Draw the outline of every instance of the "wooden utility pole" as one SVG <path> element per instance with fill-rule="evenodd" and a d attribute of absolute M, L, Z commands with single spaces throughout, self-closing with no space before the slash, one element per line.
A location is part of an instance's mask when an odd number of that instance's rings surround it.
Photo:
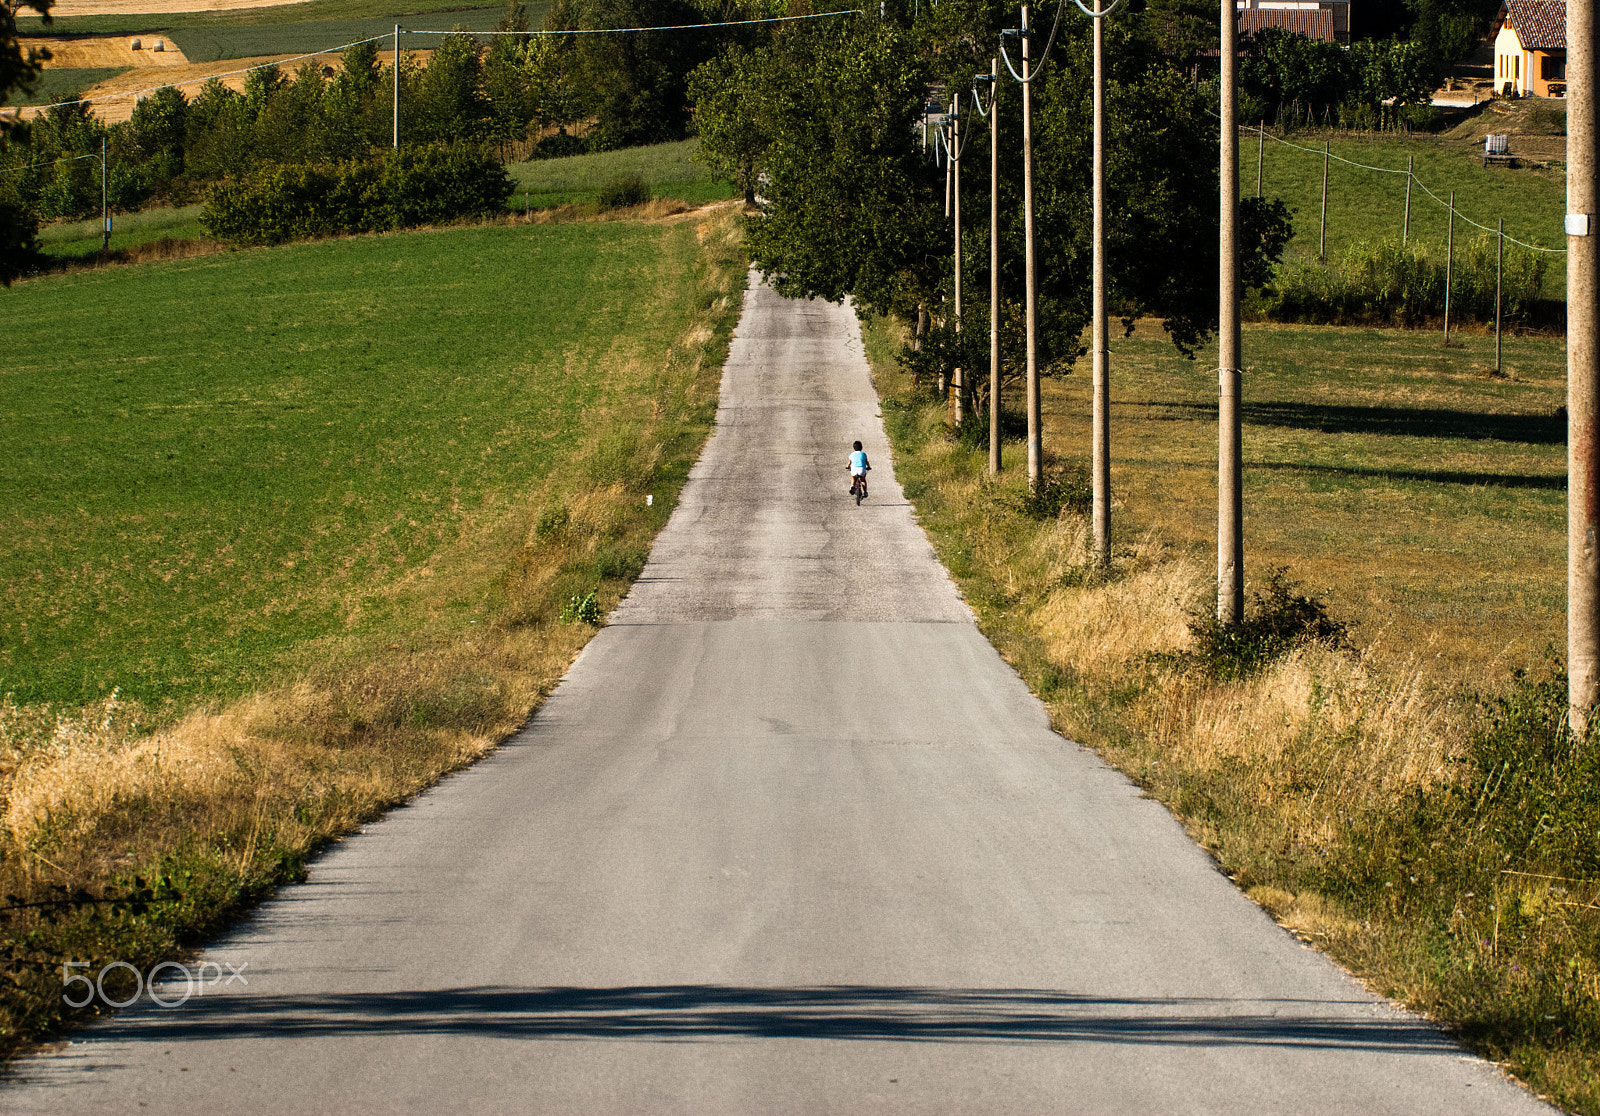
<path fill-rule="evenodd" d="M 997 476 L 1002 468 L 1001 437 L 1000 288 L 999 171 L 999 124 L 998 109 L 1000 84 L 999 57 L 992 60 L 991 104 L 990 113 L 991 143 L 991 199 L 990 322 L 990 413 L 989 472 Z"/>
<path fill-rule="evenodd" d="M 1225 624 L 1240 624 L 1244 615 L 1244 573 L 1242 512 L 1241 339 L 1238 272 L 1239 258 L 1237 227 L 1239 213 L 1237 109 L 1237 14 L 1234 0 L 1220 0 L 1220 90 L 1219 335 L 1219 488 L 1217 594 L 1217 618 Z"/>
<path fill-rule="evenodd" d="M 1568 643 L 1567 664 L 1572 728 L 1580 735 L 1588 731 L 1590 714 L 1600 692 L 1600 561 L 1597 557 L 1596 534 L 1600 521 L 1600 446 L 1596 439 L 1596 404 L 1600 389 L 1600 313 L 1597 304 L 1600 276 L 1595 240 L 1597 208 L 1595 174 L 1600 155 L 1600 132 L 1596 122 L 1597 34 L 1594 0 L 1570 0 L 1568 7 L 1568 151 L 1566 219 L 1568 322 Z"/>
<path fill-rule="evenodd" d="M 1098 10 L 1093 19 L 1092 109 L 1093 113 L 1092 202 L 1092 442 L 1091 450 L 1092 534 L 1093 563 L 1100 568 L 1109 567 L 1111 547 L 1109 400 L 1109 356 L 1107 347 L 1104 237 L 1105 181 L 1104 144 L 1104 21 Z"/>
<path fill-rule="evenodd" d="M 1030 492 L 1037 491 L 1043 478 L 1042 420 L 1042 403 L 1036 351 L 1036 297 L 1033 187 L 1033 157 L 1031 119 L 1031 85 L 1028 5 L 1021 6 L 1022 49 L 1022 102 L 1024 163 L 1025 293 L 1027 452 L 1028 483 Z"/>
<path fill-rule="evenodd" d="M 111 224 L 108 205 L 107 161 L 107 141 L 105 136 L 102 136 L 102 151 L 100 157 L 102 168 L 102 253 L 108 251 L 111 232 Z"/>

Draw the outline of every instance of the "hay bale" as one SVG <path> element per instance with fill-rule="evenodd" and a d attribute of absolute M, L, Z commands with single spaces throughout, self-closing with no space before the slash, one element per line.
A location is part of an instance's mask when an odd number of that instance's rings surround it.
<path fill-rule="evenodd" d="M 162 39 L 155 39 L 149 49 L 153 52 L 164 52 L 164 44 Z"/>
<path fill-rule="evenodd" d="M 142 47 L 141 39 L 135 38 L 130 41 L 130 49 L 133 51 L 139 51 Z"/>

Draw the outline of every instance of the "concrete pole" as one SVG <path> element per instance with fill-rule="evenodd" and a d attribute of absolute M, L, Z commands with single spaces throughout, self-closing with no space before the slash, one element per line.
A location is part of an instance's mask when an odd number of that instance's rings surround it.
<path fill-rule="evenodd" d="M 1319 260 L 1325 259 L 1327 203 L 1328 195 L 1329 161 L 1329 144 L 1325 141 L 1325 156 L 1322 180 L 1321 211 L 1319 234 Z"/>
<path fill-rule="evenodd" d="M 958 348 L 962 327 L 963 303 L 963 269 L 960 178 L 961 153 L 959 99 L 958 95 L 951 100 L 955 112 L 951 127 L 951 159 L 953 166 L 954 266 L 955 331 L 957 336 Z M 965 417 L 965 397 L 966 387 L 963 368 L 958 364 L 954 370 L 952 398 L 954 424 L 958 427 Z"/>
<path fill-rule="evenodd" d="M 109 249 L 110 221 L 108 205 L 107 166 L 107 141 L 103 135 L 101 157 L 102 175 L 102 253 Z"/>
<path fill-rule="evenodd" d="M 399 142 L 400 102 L 400 84 L 401 80 L 399 39 L 400 25 L 396 24 L 394 28 L 394 49 L 393 72 L 394 97 L 393 110 L 393 147 L 398 150 Z"/>
<path fill-rule="evenodd" d="M 990 352 L 990 424 L 989 473 L 997 476 L 1002 468 L 1001 437 L 1000 290 L 999 170 L 998 142 L 999 134 L 998 110 L 1000 85 L 999 60 L 997 56 L 992 63 L 992 97 L 990 113 L 991 137 L 991 169 Z"/>
<path fill-rule="evenodd" d="M 1028 483 L 1030 492 L 1037 491 L 1043 477 L 1042 414 L 1041 389 L 1036 357 L 1036 301 L 1031 113 L 1031 85 L 1028 5 L 1022 5 L 1021 12 L 1023 75 L 1022 96 L 1024 166 L 1025 268 L 1025 293 L 1027 452 Z"/>
<path fill-rule="evenodd" d="M 1400 225 L 1400 245 L 1403 249 L 1411 240 L 1411 166 L 1417 158 L 1412 155 L 1406 155 L 1405 160 L 1405 224 Z"/>
<path fill-rule="evenodd" d="M 1495 323 L 1496 357 L 1495 370 L 1498 375 L 1502 370 L 1502 337 L 1501 320 L 1504 234 L 1503 229 L 1503 217 L 1498 220 L 1497 237 L 1497 269 L 1495 311 Z"/>
<path fill-rule="evenodd" d="M 1600 392 L 1600 315 L 1597 311 L 1597 293 L 1600 289 L 1600 257 L 1595 244 L 1597 205 L 1594 171 L 1600 158 L 1600 132 L 1596 122 L 1597 32 L 1594 0 L 1570 0 L 1568 7 L 1568 187 L 1566 216 L 1568 321 L 1568 669 L 1572 727 L 1580 734 L 1587 730 L 1590 711 L 1600 694 L 1600 563 L 1597 559 L 1596 531 L 1600 513 L 1600 445 L 1596 439 L 1597 396 Z"/>
<path fill-rule="evenodd" d="M 1258 123 L 1258 170 L 1255 196 L 1259 199 L 1263 194 L 1264 143 L 1264 121 Z"/>
<path fill-rule="evenodd" d="M 1239 259 L 1237 232 L 1239 209 L 1237 131 L 1237 15 L 1234 0 L 1220 0 L 1219 326 L 1219 479 L 1217 595 L 1217 617 L 1224 624 L 1240 624 L 1244 615 L 1244 573 L 1242 512 L 1241 338 L 1238 271 Z"/>
<path fill-rule="evenodd" d="M 1454 207 L 1454 190 L 1450 194 L 1447 231 L 1447 259 L 1443 327 L 1443 344 L 1448 348 L 1453 269 L 1453 229 Z"/>
<path fill-rule="evenodd" d="M 1107 349 L 1104 237 L 1105 186 L 1104 149 L 1104 18 L 1093 18 L 1093 53 L 1092 256 L 1092 432 L 1091 467 L 1093 563 L 1104 569 L 1110 565 L 1111 513 L 1109 423 L 1109 355 Z"/>

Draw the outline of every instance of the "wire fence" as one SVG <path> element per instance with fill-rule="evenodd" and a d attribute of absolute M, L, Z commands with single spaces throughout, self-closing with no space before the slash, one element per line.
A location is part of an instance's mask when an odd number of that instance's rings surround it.
<path fill-rule="evenodd" d="M 1270 139 L 1275 143 L 1295 150 L 1321 156 L 1352 167 L 1374 172 L 1405 177 L 1428 197 L 1442 207 L 1450 211 L 1455 218 L 1484 232 L 1502 237 L 1508 242 L 1530 251 L 1554 255 L 1566 255 L 1566 248 L 1553 249 L 1527 243 L 1505 234 L 1496 228 L 1481 223 L 1470 218 L 1457 206 L 1438 196 L 1411 170 L 1372 166 L 1335 154 L 1328 150 L 1306 147 L 1270 133 L 1262 127 L 1254 130 L 1258 135 Z"/>

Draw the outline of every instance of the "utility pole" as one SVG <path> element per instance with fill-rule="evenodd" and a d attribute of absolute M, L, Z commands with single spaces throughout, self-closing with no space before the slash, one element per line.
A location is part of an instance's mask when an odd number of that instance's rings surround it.
<path fill-rule="evenodd" d="M 1496 359 L 1495 370 L 1498 375 L 1502 370 L 1502 338 L 1501 321 L 1504 237 L 1503 217 L 1498 220 L 1497 233 L 1497 262 L 1495 314 Z"/>
<path fill-rule="evenodd" d="M 1024 157 L 1025 293 L 1027 452 L 1028 484 L 1030 492 L 1037 492 L 1043 478 L 1042 403 L 1036 351 L 1036 300 L 1031 109 L 1031 85 L 1028 5 L 1022 5 L 1021 10 L 1023 76 L 1022 87 L 1023 137 Z"/>
<path fill-rule="evenodd" d="M 991 133 L 990 332 L 990 422 L 989 473 L 997 476 L 1002 468 L 1001 435 L 1000 288 L 999 197 L 999 118 L 998 114 L 999 72 L 999 57 L 992 59 L 990 125 Z"/>
<path fill-rule="evenodd" d="M 1595 173 L 1600 154 L 1600 132 L 1596 122 L 1597 32 L 1594 0 L 1572 0 L 1568 6 L 1568 186 L 1565 222 L 1567 257 L 1568 327 L 1568 661 L 1570 724 L 1580 738 L 1588 729 L 1590 712 L 1600 694 L 1600 560 L 1597 556 L 1596 533 L 1600 515 L 1600 448 L 1597 442 L 1596 409 L 1600 386 L 1600 311 L 1596 304 L 1600 281 L 1600 257 L 1595 244 L 1596 194 Z"/>
<path fill-rule="evenodd" d="M 393 112 L 393 148 L 398 150 L 399 144 L 400 112 L 400 88 L 401 80 L 399 35 L 401 29 L 398 23 L 394 27 L 394 49 L 393 72 L 394 95 Z"/>
<path fill-rule="evenodd" d="M 1454 191 L 1450 192 L 1447 232 L 1447 259 L 1443 327 L 1443 346 L 1449 347 L 1449 333 L 1453 263 L 1453 230 L 1454 208 Z"/>
<path fill-rule="evenodd" d="M 1329 171 L 1329 144 L 1325 140 L 1324 163 L 1322 180 L 1321 211 L 1319 239 L 1319 260 L 1325 259 L 1327 206 Z"/>
<path fill-rule="evenodd" d="M 963 299 L 963 273 L 960 176 L 962 147 L 959 105 L 959 93 L 951 99 L 952 116 L 950 130 L 951 139 L 950 152 L 952 162 L 954 234 L 954 274 L 955 328 L 958 346 L 962 329 Z M 963 368 L 959 364 L 954 368 L 953 399 L 953 419 L 957 428 L 964 419 L 966 387 Z"/>
<path fill-rule="evenodd" d="M 102 172 L 102 228 L 103 232 L 102 247 L 103 253 L 109 250 L 109 239 L 111 232 L 111 225 L 108 204 L 107 167 L 107 140 L 103 135 L 101 156 Z"/>
<path fill-rule="evenodd" d="M 1402 238 L 1402 247 L 1407 247 L 1409 234 L 1409 219 L 1410 221 L 1414 156 L 1408 156 L 1405 205 Z"/>
<path fill-rule="evenodd" d="M 1258 170 L 1255 196 L 1259 199 L 1263 194 L 1264 143 L 1264 120 L 1258 123 Z"/>
<path fill-rule="evenodd" d="M 1106 290 L 1104 241 L 1105 189 L 1104 130 L 1104 18 L 1111 9 L 1100 11 L 1098 0 L 1091 16 L 1093 23 L 1092 109 L 1093 113 L 1092 193 L 1092 409 L 1091 467 L 1093 564 L 1103 569 L 1109 567 L 1111 546 L 1109 396 L 1109 354 L 1107 349 Z"/>
<path fill-rule="evenodd" d="M 1244 618 L 1244 570 L 1242 516 L 1241 337 L 1239 300 L 1237 222 L 1239 217 L 1237 107 L 1237 15 L 1234 0 L 1220 0 L 1220 115 L 1219 310 L 1219 475 L 1217 597 L 1217 618 L 1224 624 L 1238 625 Z"/>

